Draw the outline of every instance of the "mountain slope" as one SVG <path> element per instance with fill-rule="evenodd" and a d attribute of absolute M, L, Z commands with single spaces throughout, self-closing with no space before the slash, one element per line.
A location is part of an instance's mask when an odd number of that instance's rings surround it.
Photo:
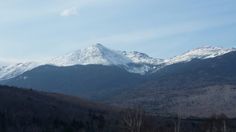
<path fill-rule="evenodd" d="M 98 128 L 102 131 L 107 131 L 111 129 L 117 129 L 109 126 L 105 123 L 110 121 L 110 117 L 113 117 L 113 115 L 109 115 L 111 109 L 100 104 L 92 103 L 81 99 L 77 97 L 72 97 L 59 94 L 56 94 L 40 92 L 15 88 L 12 87 L 0 86 L 0 131 L 3 132 L 46 132 L 44 131 L 53 132 L 65 132 L 67 131 L 71 132 L 84 131 L 94 131 L 94 129 Z"/>
<path fill-rule="evenodd" d="M 60 57 L 55 58 L 49 61 L 49 64 L 52 64 L 58 66 L 63 66 L 82 65 L 95 64 L 102 65 L 124 65 L 130 63 L 131 63 L 131 61 L 118 52 L 114 51 L 111 50 L 107 48 L 100 44 L 96 44 L 84 49 L 73 52 Z"/>
<path fill-rule="evenodd" d="M 151 57 L 146 54 L 135 51 L 130 52 L 124 51 L 121 52 L 121 53 L 132 61 L 132 63 L 139 64 L 144 64 L 155 65 L 159 65 L 163 63 L 164 63 L 164 59 L 155 58 Z"/>
<path fill-rule="evenodd" d="M 234 48 L 227 48 L 215 47 L 209 46 L 206 46 L 202 47 L 196 48 L 185 53 L 181 55 L 175 57 L 165 61 L 167 62 L 165 63 L 169 64 L 173 64 L 183 62 L 188 62 L 194 59 L 205 59 L 212 58 L 223 55 L 230 52 L 235 51 L 236 51 L 236 49 Z"/>
<path fill-rule="evenodd" d="M 178 113 L 184 116 L 201 116 L 206 117 L 210 116 L 214 114 L 219 114 L 223 113 L 230 117 L 236 117 L 236 113 L 233 106 L 235 106 L 236 90 L 236 52 L 231 52 L 224 55 L 213 58 L 203 60 L 197 59 L 184 63 L 180 63 L 168 66 L 164 68 L 149 76 L 148 80 L 137 87 L 133 89 L 131 89 L 113 97 L 115 101 L 110 103 L 128 106 L 134 103 L 144 106 L 147 111 L 154 113 L 176 114 Z"/>
<path fill-rule="evenodd" d="M 134 114 L 138 113 L 134 110 L 131 114 L 131 110 L 114 109 L 103 105 L 86 101 L 76 97 L 67 96 L 59 94 L 51 93 L 40 92 L 32 90 L 20 89 L 12 87 L 0 86 L 0 131 L 3 132 L 128 132 L 130 127 L 126 127 L 124 119 L 130 118 L 131 119 L 136 119 Z M 156 131 L 161 130 L 164 132 L 169 132 L 170 130 L 174 130 L 174 126 L 173 121 L 177 121 L 175 117 L 158 117 L 150 115 L 142 114 L 141 132 L 148 131 Z M 209 122 L 210 119 L 181 119 L 181 128 L 182 132 L 187 132 L 191 131 L 196 132 L 204 132 L 202 128 L 207 128 L 205 124 Z M 227 119 L 227 129 L 234 131 L 235 129 L 235 119 Z M 221 122 L 217 120 L 218 123 L 216 125 L 221 126 Z"/>
<path fill-rule="evenodd" d="M 3 81 L 2 83 L 15 86 L 29 88 L 33 88 L 39 90 L 47 91 L 52 92 L 56 92 L 73 95 L 77 95 L 81 97 L 92 99 L 100 100 L 105 97 L 110 96 L 123 89 L 137 85 L 137 81 L 141 83 L 143 78 L 138 74 L 130 73 L 123 69 L 115 66 L 91 65 L 87 65 L 85 66 L 81 65 L 66 67 L 60 67 L 45 65 L 46 66 L 41 66 L 25 73 L 15 78 Z"/>
<path fill-rule="evenodd" d="M 4 80 L 8 79 L 13 78 L 24 73 L 25 72 L 33 69 L 39 66 L 40 64 L 41 66 L 41 64 L 33 62 L 30 62 L 26 63 L 22 63 L 10 64 L 6 64 L 2 66 L 0 66 L 0 80 Z"/>

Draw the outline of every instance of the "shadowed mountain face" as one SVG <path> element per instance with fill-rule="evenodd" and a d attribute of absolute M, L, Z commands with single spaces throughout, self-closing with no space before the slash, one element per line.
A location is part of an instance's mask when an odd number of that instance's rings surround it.
<path fill-rule="evenodd" d="M 150 76 L 152 85 L 159 88 L 163 86 L 166 90 L 168 87 L 176 89 L 183 88 L 191 88 L 203 86 L 223 84 L 236 84 L 236 60 L 236 52 L 232 52 L 227 54 L 210 59 L 200 60 L 196 59 L 186 63 L 180 63 L 168 66 L 158 71 Z"/>
<path fill-rule="evenodd" d="M 189 62 L 180 63 L 167 66 L 150 75 L 142 75 L 131 73 L 116 66 L 101 66 L 97 65 L 79 66 L 64 67 L 44 66 L 39 67 L 31 71 L 25 73 L 15 78 L 2 82 L 5 84 L 47 91 L 50 91 L 76 95 L 97 101 L 98 100 L 111 104 L 127 106 L 135 103 L 142 104 L 146 110 L 152 113 L 166 112 L 171 113 L 176 113 L 177 111 L 181 111 L 179 107 L 189 109 L 187 116 L 198 116 L 205 112 L 206 114 L 202 116 L 208 116 L 215 113 L 226 113 L 230 116 L 236 116 L 236 112 L 233 112 L 232 109 L 222 109 L 226 106 L 232 108 L 230 105 L 234 104 L 236 79 L 236 52 L 230 52 L 230 53 L 213 58 L 202 60 L 195 59 Z M 218 111 L 213 111 L 206 108 L 223 108 Z M 203 99 L 207 97 L 208 103 L 206 103 Z M 226 100 L 225 97 L 229 97 Z"/>
<path fill-rule="evenodd" d="M 90 65 L 84 66 L 79 65 L 77 66 L 64 67 L 60 67 L 45 65 L 47 66 L 42 66 L 35 69 L 31 71 L 25 73 L 15 78 L 5 81 L 4 84 L 6 84 L 20 87 L 31 88 L 44 91 L 64 93 L 65 94 L 76 95 L 87 98 L 92 99 L 98 99 L 107 98 L 108 96 L 112 96 L 118 92 L 125 89 L 136 85 L 142 81 L 142 76 L 138 74 L 130 73 L 123 69 L 115 66 Z"/>

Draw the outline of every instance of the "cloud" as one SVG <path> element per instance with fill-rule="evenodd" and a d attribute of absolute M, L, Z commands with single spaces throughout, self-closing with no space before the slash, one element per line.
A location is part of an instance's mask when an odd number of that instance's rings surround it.
<path fill-rule="evenodd" d="M 60 16 L 66 17 L 70 16 L 74 16 L 78 15 L 78 9 L 75 7 L 71 7 L 73 8 L 64 9 L 60 14 Z"/>

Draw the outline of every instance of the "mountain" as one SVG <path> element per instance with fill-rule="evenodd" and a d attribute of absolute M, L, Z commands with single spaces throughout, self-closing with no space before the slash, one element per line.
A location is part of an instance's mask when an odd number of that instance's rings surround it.
<path fill-rule="evenodd" d="M 27 71 L 34 69 L 34 68 L 39 66 L 41 64 L 34 62 L 29 62 L 25 63 L 21 63 L 11 64 L 6 64 L 6 63 L 1 66 L 0 67 L 0 80 L 4 80 L 16 77 L 17 76 L 22 74 Z"/>
<path fill-rule="evenodd" d="M 212 58 L 204 59 L 196 59 L 183 63 L 178 63 L 166 66 L 151 74 L 142 75 L 128 72 L 128 71 L 120 67 L 115 66 L 93 65 L 79 65 L 66 67 L 46 66 L 40 66 L 17 77 L 12 79 L 6 80 L 2 83 L 21 87 L 32 88 L 39 90 L 54 92 L 58 92 L 67 94 L 76 95 L 92 100 L 125 107 L 139 104 L 148 112 L 154 114 L 175 114 L 180 113 L 184 116 L 198 116 L 207 117 L 213 114 L 219 114 L 224 113 L 230 117 L 236 117 L 236 112 L 234 112 L 234 108 L 236 95 L 236 52 L 232 51 L 223 55 Z"/>
<path fill-rule="evenodd" d="M 171 64 L 179 63 L 184 62 L 188 62 L 194 59 L 204 59 L 213 58 L 218 56 L 223 55 L 230 52 L 235 51 L 236 51 L 236 49 L 234 48 L 224 48 L 218 47 L 206 46 L 202 46 L 204 47 L 196 48 L 187 52 L 183 54 L 167 60 L 165 61 L 168 65 Z"/>
<path fill-rule="evenodd" d="M 121 53 L 132 61 L 132 63 L 139 64 L 144 64 L 155 65 L 159 65 L 163 63 L 164 63 L 164 59 L 155 58 L 151 57 L 144 53 L 142 53 L 135 51 L 128 52 L 126 51 L 121 51 Z"/>
<path fill-rule="evenodd" d="M 203 59 L 195 59 L 191 61 L 184 63 L 179 63 L 167 66 L 161 69 L 155 73 L 146 77 L 148 81 L 141 84 L 134 88 L 130 89 L 112 97 L 113 101 L 110 103 L 121 106 L 119 105 L 129 106 L 134 103 L 142 106 L 149 112 L 156 114 L 180 114 L 187 117 L 191 116 L 202 117 L 208 117 L 214 114 L 220 114 L 224 113 L 229 117 L 236 117 L 236 113 L 234 107 L 232 107 L 236 105 L 235 101 L 236 97 L 236 52 L 231 52 L 226 54 L 212 58 L 201 60 Z"/>
<path fill-rule="evenodd" d="M 49 64 L 57 66 L 64 66 L 83 65 L 87 65 L 91 64 L 96 65 L 101 65 L 118 66 L 123 68 L 130 72 L 135 73 L 144 74 L 152 70 L 156 69 L 156 65 L 161 65 L 164 61 L 165 60 L 153 58 L 143 53 L 135 52 L 117 51 L 109 49 L 100 44 L 96 44 L 89 47 L 69 53 L 63 56 L 57 57 L 49 61 L 47 64 Z"/>
<path fill-rule="evenodd" d="M 100 44 L 96 44 L 86 48 L 75 51 L 62 56 L 56 57 L 45 62 L 36 62 L 38 63 L 33 62 L 21 63 L 12 64 L 0 63 L 0 80 L 4 80 L 16 77 L 27 71 L 31 70 L 39 66 L 46 65 L 52 65 L 62 67 L 78 65 L 89 65 L 91 64 L 96 65 L 115 66 L 120 67 L 132 73 L 137 73 L 142 75 L 149 74 L 153 73 L 164 67 L 169 65 L 183 62 L 187 62 L 193 59 L 202 59 L 213 58 L 236 50 L 235 48 L 230 49 L 217 47 L 210 47 L 208 46 L 194 49 L 182 55 L 169 59 L 164 60 L 164 59 L 155 58 L 151 57 L 146 54 L 135 51 L 128 52 L 126 51 L 111 50 Z"/>
<path fill-rule="evenodd" d="M 52 65 L 62 67 L 78 65 L 91 65 L 89 64 L 98 65 L 117 66 L 123 68 L 130 72 L 135 73 L 144 74 L 156 69 L 159 65 L 163 63 L 163 60 L 150 57 L 147 55 L 143 53 L 135 52 L 117 51 L 109 49 L 100 44 L 96 44 L 86 48 L 75 51 L 62 56 L 56 57 L 45 62 L 39 62 L 13 63 L 0 63 L 0 80 L 4 80 L 16 77 L 27 71 L 31 70 L 39 66 L 46 65 Z"/>
<path fill-rule="evenodd" d="M 58 66 L 64 66 L 81 65 L 95 64 L 100 65 L 124 65 L 133 62 L 118 52 L 111 50 L 107 48 L 100 44 L 96 44 L 84 49 L 75 51 L 76 52 L 69 53 L 63 56 L 59 57 L 57 57 L 49 61 L 49 64 L 52 64 Z"/>
<path fill-rule="evenodd" d="M 109 49 L 100 44 L 96 44 L 89 47 L 69 53 L 63 56 L 57 57 L 51 60 L 50 60 L 48 64 L 52 64 L 58 66 L 63 66 L 82 65 L 96 64 L 99 65 L 126 65 L 130 63 L 141 64 L 159 65 L 160 64 L 164 62 L 164 60 L 150 57 L 146 54 L 134 51 L 133 52 L 121 51 L 117 51 Z"/>
<path fill-rule="evenodd" d="M 45 65 L 36 68 L 30 71 L 28 71 L 17 77 L 3 81 L 1 83 L 13 86 L 28 88 L 32 88 L 38 90 L 52 92 L 56 92 L 65 94 L 74 95 L 89 99 L 96 100 L 101 100 L 105 97 L 114 95 L 121 90 L 125 90 L 127 88 L 137 85 L 137 81 L 141 83 L 143 80 L 142 75 L 128 72 L 122 68 L 114 66 L 94 65 L 77 65 L 73 66 L 61 67 L 49 65 Z"/>

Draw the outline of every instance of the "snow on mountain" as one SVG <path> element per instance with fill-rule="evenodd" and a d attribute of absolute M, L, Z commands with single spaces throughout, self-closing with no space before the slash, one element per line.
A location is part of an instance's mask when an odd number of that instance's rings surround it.
<path fill-rule="evenodd" d="M 155 58 L 151 57 L 146 54 L 135 51 L 128 52 L 126 51 L 120 51 L 125 57 L 129 58 L 132 62 L 129 66 L 126 70 L 132 73 L 136 73 L 144 75 L 144 74 L 156 71 L 157 70 L 161 67 L 160 66 L 164 64 L 164 60 L 162 59 Z"/>
<path fill-rule="evenodd" d="M 89 47 L 75 51 L 59 57 L 54 58 L 49 61 L 41 63 L 35 63 L 31 62 L 25 63 L 18 63 L 14 64 L 0 63 L 0 80 L 3 80 L 12 78 L 17 76 L 25 72 L 37 67 L 41 65 L 50 64 L 48 65 L 63 66 L 84 65 L 94 64 L 97 65 L 112 65 L 119 66 L 125 69 L 130 72 L 135 73 L 144 74 L 148 72 L 153 69 L 157 69 L 154 65 L 158 65 L 158 64 L 163 62 L 163 60 L 150 57 L 147 55 L 143 53 L 135 52 L 117 51 L 109 49 L 100 44 L 96 44 Z"/>
<path fill-rule="evenodd" d="M 55 59 L 50 60 L 49 64 L 52 64 L 58 66 L 64 66 L 81 65 L 95 64 L 106 65 L 122 65 L 127 64 L 132 62 L 128 59 L 128 58 L 124 56 L 119 52 L 111 50 L 107 48 L 100 44 L 96 44 L 84 49 L 78 50 L 74 52 L 69 53 L 63 56 L 54 58 Z"/>
<path fill-rule="evenodd" d="M 196 48 L 187 52 L 182 55 L 180 55 L 165 61 L 166 64 L 168 65 L 182 62 L 186 62 L 190 61 L 194 59 L 204 59 L 213 58 L 218 56 L 223 55 L 230 52 L 235 51 L 236 51 L 236 49 L 234 48 L 225 48 L 217 47 L 207 46 L 203 46 L 205 47 Z"/>
<path fill-rule="evenodd" d="M 124 68 L 128 71 L 134 73 L 144 74 L 148 72 L 155 67 L 151 65 L 158 65 L 164 62 L 164 60 L 153 58 L 143 53 L 138 52 L 134 51 L 133 52 L 119 51 L 109 49 L 100 44 L 96 44 L 87 48 L 75 51 L 67 54 L 63 56 L 57 57 L 49 61 L 49 65 L 50 64 L 58 66 L 62 66 L 83 65 L 93 64 L 106 65 L 114 65 L 119 66 Z"/>
<path fill-rule="evenodd" d="M 34 68 L 39 66 L 41 64 L 34 62 L 28 62 L 26 63 L 22 63 L 12 64 L 0 66 L 0 80 L 3 80 L 12 78 L 17 76 L 20 75 L 25 72 L 33 69 Z"/>
<path fill-rule="evenodd" d="M 165 62 L 164 61 L 163 59 L 159 59 L 151 57 L 150 57 L 146 54 L 135 51 L 130 52 L 124 51 L 122 51 L 122 54 L 128 58 L 134 63 L 139 64 L 146 64 L 155 65 L 159 65 Z"/>
<path fill-rule="evenodd" d="M 158 65 L 164 62 L 164 60 L 150 57 L 146 54 L 134 51 L 133 52 L 121 51 L 117 51 L 109 49 L 100 44 L 96 44 L 84 49 L 78 50 L 67 54 L 63 56 L 57 57 L 49 61 L 49 64 L 51 64 L 59 66 L 63 66 L 80 65 L 96 64 L 105 65 L 126 65 L 130 63 L 139 64 L 143 64 Z"/>
<path fill-rule="evenodd" d="M 92 64 L 99 65 L 112 65 L 121 67 L 132 73 L 145 74 L 154 72 L 161 68 L 166 67 L 164 66 L 182 62 L 187 62 L 193 59 L 203 59 L 212 58 L 228 53 L 232 51 L 236 51 L 236 49 L 232 48 L 230 49 L 217 47 L 213 47 L 207 46 L 194 49 L 181 55 L 167 60 L 150 57 L 146 54 L 135 51 L 130 52 L 124 51 L 118 51 L 109 49 L 100 44 L 96 44 L 86 48 L 75 51 L 59 57 L 54 58 L 49 61 L 41 63 L 30 62 L 26 63 L 19 63 L 15 64 L 4 62 L 0 62 L 0 80 L 10 79 L 39 66 L 47 64 L 51 65 L 60 66 L 86 65 Z"/>

